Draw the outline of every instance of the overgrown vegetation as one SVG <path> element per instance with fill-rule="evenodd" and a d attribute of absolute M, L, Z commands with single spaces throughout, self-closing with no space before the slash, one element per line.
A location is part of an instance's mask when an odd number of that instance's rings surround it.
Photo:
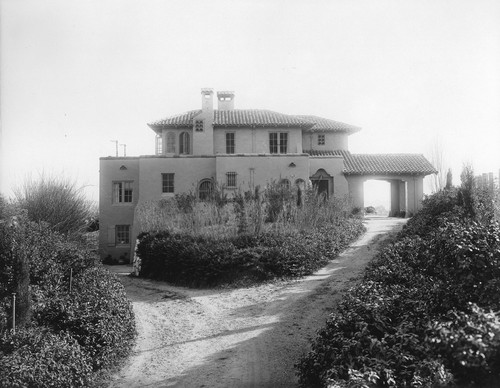
<path fill-rule="evenodd" d="M 443 190 L 425 199 L 423 209 L 411 219 L 395 241 L 387 246 L 370 265 L 361 283 L 350 290 L 312 344 L 312 350 L 296 364 L 300 383 L 304 387 L 431 387 L 460 386 L 495 387 L 500 381 L 500 320 L 497 312 L 500 308 L 500 228 L 498 222 L 498 192 L 480 190 L 475 186 L 472 169 L 466 166 L 462 175 L 462 187 Z"/>
<path fill-rule="evenodd" d="M 75 234 L 84 232 L 95 214 L 91 202 L 86 199 L 84 191 L 84 187 L 79 187 L 76 181 L 67 178 L 45 175 L 43 174 L 36 180 L 31 177 L 26 178 L 23 185 L 14 190 L 15 198 L 17 205 L 22 209 L 26 210 L 28 215 L 29 219 L 35 222 L 45 222 L 49 224 L 53 230 L 65 234 Z"/>
<path fill-rule="evenodd" d="M 21 201 L 12 203 L 2 199 L 0 203 L 0 387 L 89 387 L 95 384 L 96 373 L 115 365 L 129 351 L 135 332 L 133 312 L 122 287 L 116 276 L 103 269 L 96 254 L 88 248 L 77 228 L 63 228 L 64 223 L 33 222 L 33 214 L 21 207 L 26 203 Z M 62 198 L 61 208 L 73 200 L 64 194 L 52 199 L 51 206 L 57 207 L 57 198 Z M 44 194 L 57 192 L 57 187 L 49 187 Z M 16 293 L 15 316 L 13 316 L 13 293 Z"/>
<path fill-rule="evenodd" d="M 334 257 L 362 232 L 363 227 L 360 219 L 351 217 L 346 201 L 326 200 L 310 187 L 306 192 L 272 183 L 261 193 L 258 188 L 253 192 L 237 193 L 231 202 L 217 187 L 213 192 L 211 200 L 200 202 L 190 195 L 177 196 L 173 199 L 143 205 L 138 208 L 137 215 L 145 232 L 140 235 L 137 254 L 141 262 L 140 276 L 164 280 L 178 284 L 198 287 L 243 281 L 252 282 L 278 278 L 287 278 L 307 275 L 323 266 Z"/>

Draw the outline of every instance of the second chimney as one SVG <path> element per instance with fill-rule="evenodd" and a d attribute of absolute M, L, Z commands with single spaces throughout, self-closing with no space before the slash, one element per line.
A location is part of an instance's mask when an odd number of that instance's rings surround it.
<path fill-rule="evenodd" d="M 234 110 L 234 92 L 232 91 L 219 91 L 221 92 L 217 92 L 218 104 L 218 109 L 221 110 Z"/>

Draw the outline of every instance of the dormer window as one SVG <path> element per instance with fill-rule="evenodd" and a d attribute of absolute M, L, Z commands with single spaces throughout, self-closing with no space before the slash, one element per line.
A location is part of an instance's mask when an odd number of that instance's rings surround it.
<path fill-rule="evenodd" d="M 203 132 L 204 128 L 204 124 L 203 120 L 196 120 L 195 123 L 195 131 L 198 132 Z"/>
<path fill-rule="evenodd" d="M 319 134 L 318 137 L 318 145 L 325 145 L 325 135 L 323 134 Z"/>

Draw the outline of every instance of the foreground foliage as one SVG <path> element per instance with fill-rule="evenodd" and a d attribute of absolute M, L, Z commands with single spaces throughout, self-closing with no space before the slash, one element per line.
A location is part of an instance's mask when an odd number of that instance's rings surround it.
<path fill-rule="evenodd" d="M 129 351 L 135 331 L 133 314 L 123 288 L 116 277 L 101 267 L 96 256 L 78 241 L 74 241 L 52 230 L 47 224 L 31 222 L 16 209 L 6 209 L 4 204 L 0 226 L 0 386 L 13 387 L 92 387 L 96 372 L 114 365 Z M 12 332 L 12 295 L 16 292 L 16 333 Z"/>
<path fill-rule="evenodd" d="M 349 292 L 312 344 L 312 350 L 296 365 L 302 387 L 393 387 L 497 386 L 500 381 L 500 321 L 498 313 L 500 306 L 500 228 L 493 211 L 483 211 L 489 206 L 485 199 L 470 191 L 473 184 L 469 182 L 460 188 L 443 191 L 425 199 L 423 210 L 410 220 L 397 239 L 383 250 L 367 270 L 363 281 Z"/>

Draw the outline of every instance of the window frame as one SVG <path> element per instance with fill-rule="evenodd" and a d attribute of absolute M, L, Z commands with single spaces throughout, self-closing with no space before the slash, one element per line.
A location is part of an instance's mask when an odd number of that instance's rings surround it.
<path fill-rule="evenodd" d="M 229 188 L 236 188 L 237 186 L 237 172 L 232 171 L 230 172 L 226 172 L 226 187 Z"/>
<path fill-rule="evenodd" d="M 184 131 L 179 134 L 179 154 L 183 155 L 187 155 L 191 154 L 191 137 L 189 132 L 185 131 Z"/>
<path fill-rule="evenodd" d="M 166 153 L 175 153 L 176 139 L 176 133 L 172 131 L 169 131 L 166 136 Z"/>
<path fill-rule="evenodd" d="M 325 134 L 318 134 L 318 140 L 317 144 L 320 145 L 325 145 L 326 143 Z"/>
<path fill-rule="evenodd" d="M 163 173 L 161 174 L 162 178 L 162 194 L 171 194 L 175 193 L 175 173 Z"/>
<path fill-rule="evenodd" d="M 155 147 L 156 155 L 161 155 L 163 152 L 163 139 L 162 135 L 158 134 L 155 139 Z"/>
<path fill-rule="evenodd" d="M 276 132 L 272 131 L 274 132 L 269 132 L 269 152 L 272 154 L 288 154 L 288 132 Z"/>
<path fill-rule="evenodd" d="M 236 150 L 235 143 L 235 132 L 227 132 L 225 133 L 226 145 L 226 154 L 235 154 L 235 148 Z"/>
<path fill-rule="evenodd" d="M 133 187 L 133 180 L 124 180 L 122 181 L 112 181 L 112 203 L 116 205 L 125 205 L 132 204 L 134 200 Z"/>
<path fill-rule="evenodd" d="M 131 230 L 130 225 L 126 224 L 121 224 L 123 225 L 115 225 L 115 245 L 118 246 L 130 246 L 131 236 Z M 124 238 L 119 238 L 119 237 L 123 237 Z"/>

